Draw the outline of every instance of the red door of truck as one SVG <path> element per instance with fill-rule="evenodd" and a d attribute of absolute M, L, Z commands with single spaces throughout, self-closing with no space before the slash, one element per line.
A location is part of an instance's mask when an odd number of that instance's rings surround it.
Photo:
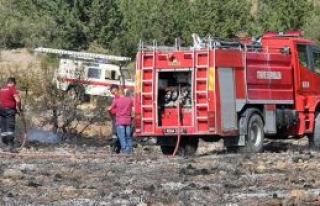
<path fill-rule="evenodd" d="M 297 83 L 295 84 L 297 88 L 296 107 L 299 112 L 299 117 L 300 121 L 298 134 L 304 134 L 309 132 L 313 132 L 314 122 L 314 110 L 320 100 L 320 63 L 320 50 L 313 45 L 309 43 L 296 43 L 297 54 L 296 58 L 297 60 L 296 65 L 298 74 L 297 75 Z"/>
<path fill-rule="evenodd" d="M 306 96 L 315 95 L 319 95 L 320 93 L 320 83 L 319 85 L 320 77 L 320 50 L 315 47 L 315 46 L 308 44 L 298 43 L 297 46 L 298 58 L 299 62 L 298 63 L 300 75 L 300 79 L 298 91 L 299 91 L 300 95 Z"/>

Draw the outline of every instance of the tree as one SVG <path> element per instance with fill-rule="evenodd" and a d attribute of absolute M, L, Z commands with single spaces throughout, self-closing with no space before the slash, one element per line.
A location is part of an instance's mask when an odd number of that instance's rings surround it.
<path fill-rule="evenodd" d="M 313 40 L 318 44 L 320 44 L 320 7 L 316 5 L 313 11 L 312 10 L 310 16 L 306 21 L 302 28 L 302 29 L 304 32 L 305 36 Z"/>
<path fill-rule="evenodd" d="M 58 48 L 71 49 L 77 49 L 75 50 L 86 49 L 89 45 L 90 41 L 91 41 L 89 33 L 90 33 L 89 26 L 90 18 L 89 13 L 91 0 L 82 0 L 60 1 L 56 0 L 57 4 L 56 13 L 52 14 L 57 22 L 57 26 L 55 34 L 53 40 Z"/>
<path fill-rule="evenodd" d="M 204 1 L 200 0 L 193 0 L 192 3 L 192 8 L 191 12 L 192 20 L 190 23 L 190 31 L 193 32 L 198 33 L 200 36 L 211 35 L 219 37 L 233 37 L 237 33 L 241 31 L 246 31 L 249 25 L 251 18 L 250 13 L 251 5 L 248 1 L 226 0 L 208 0 Z"/>
<path fill-rule="evenodd" d="M 96 41 L 105 47 L 105 48 L 112 49 L 113 44 L 113 40 L 117 38 L 121 34 L 122 28 L 121 24 L 122 20 L 122 15 L 118 8 L 116 1 L 112 0 L 93 0 L 91 4 L 91 8 L 89 12 L 90 20 L 90 36 L 92 40 L 98 40 Z"/>
<path fill-rule="evenodd" d="M 122 37 L 119 40 L 120 44 L 125 48 L 127 54 L 133 55 L 136 51 L 139 40 L 142 40 L 151 44 L 153 40 L 157 40 L 159 44 L 170 44 L 174 43 L 174 39 L 178 37 L 186 37 L 185 33 L 189 34 L 188 29 L 188 23 L 193 20 L 189 18 L 190 12 L 190 0 L 182 0 L 178 1 L 170 0 L 158 0 L 154 1 L 142 0 L 119 0 L 119 8 L 123 16 L 122 24 L 124 29 Z"/>
<path fill-rule="evenodd" d="M 31 0 L 23 1 L 14 0 L 10 1 L 2 0 L 0 8 L 0 46 L 3 47 L 15 48 L 22 47 L 33 47 L 44 44 L 49 40 L 52 33 L 50 33 L 55 26 L 54 20 L 48 16 L 44 15 L 42 16 L 37 13 L 35 8 L 32 3 Z"/>
<path fill-rule="evenodd" d="M 85 50 L 91 47 L 102 47 L 101 51 L 109 51 L 113 53 L 134 56 L 140 39 L 150 42 L 155 39 L 161 44 L 173 44 L 176 37 L 182 38 L 184 43 L 191 43 L 191 33 L 197 33 L 201 36 L 232 37 L 239 32 L 255 34 L 270 30 L 276 30 L 281 31 L 305 28 L 311 35 L 311 22 L 306 20 L 310 17 L 313 22 L 317 23 L 318 14 L 313 14 L 313 9 L 316 5 L 312 5 L 313 1 L 299 0 L 254 0 L 250 1 L 228 0 L 145 0 L 72 0 L 68 1 L 58 0 L 0 0 L 0 46 L 10 48 L 43 46 L 79 50 Z"/>
<path fill-rule="evenodd" d="M 313 6 L 310 1 L 302 0 L 285 0 L 287 1 L 279 0 L 263 0 L 265 1 L 260 0 L 258 3 L 258 11 L 256 14 L 255 22 L 253 24 L 251 28 L 251 33 L 261 33 L 264 31 L 283 31 L 296 29 L 300 29 L 304 24 L 309 17 L 311 13 L 309 12 L 313 10 Z"/>

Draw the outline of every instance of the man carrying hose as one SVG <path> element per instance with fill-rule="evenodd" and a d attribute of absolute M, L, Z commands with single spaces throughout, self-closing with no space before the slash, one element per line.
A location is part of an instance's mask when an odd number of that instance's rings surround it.
<path fill-rule="evenodd" d="M 0 90 L 0 118 L 1 134 L 0 132 L 2 142 L 11 149 L 13 150 L 15 134 L 14 136 L 15 128 L 15 116 L 17 112 L 21 112 L 21 100 L 19 92 L 16 87 L 16 81 L 14 77 L 11 77 L 7 79 L 7 83 Z"/>

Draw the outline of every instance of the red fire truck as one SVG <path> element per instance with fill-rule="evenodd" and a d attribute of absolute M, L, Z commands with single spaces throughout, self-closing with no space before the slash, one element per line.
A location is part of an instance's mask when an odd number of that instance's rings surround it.
<path fill-rule="evenodd" d="M 301 32 L 297 31 L 284 32 L 267 32 L 259 38 L 233 42 L 210 38 L 203 39 L 194 38 L 195 46 L 188 48 L 182 48 L 177 44 L 173 47 L 158 47 L 156 42 L 151 46 L 141 45 L 137 54 L 136 73 L 135 118 L 136 129 L 134 134 L 138 137 L 156 137 L 164 154 L 171 154 L 177 151 L 194 154 L 198 146 L 199 137 L 206 141 L 213 142 L 223 138 L 225 147 L 229 150 L 257 153 L 263 150 L 264 138 L 269 136 L 296 137 L 308 136 L 310 147 L 320 149 L 320 49 L 311 41 L 302 37 Z"/>

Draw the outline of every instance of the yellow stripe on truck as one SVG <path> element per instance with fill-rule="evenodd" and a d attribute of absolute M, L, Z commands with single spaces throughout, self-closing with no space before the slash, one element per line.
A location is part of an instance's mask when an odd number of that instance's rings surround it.
<path fill-rule="evenodd" d="M 212 66 L 210 69 L 209 67 L 208 74 L 208 90 L 212 90 L 211 91 L 215 89 L 215 70 Z"/>
<path fill-rule="evenodd" d="M 136 81 L 135 86 L 135 93 L 140 93 L 141 91 L 141 70 L 136 70 L 136 76 L 135 83 Z"/>

